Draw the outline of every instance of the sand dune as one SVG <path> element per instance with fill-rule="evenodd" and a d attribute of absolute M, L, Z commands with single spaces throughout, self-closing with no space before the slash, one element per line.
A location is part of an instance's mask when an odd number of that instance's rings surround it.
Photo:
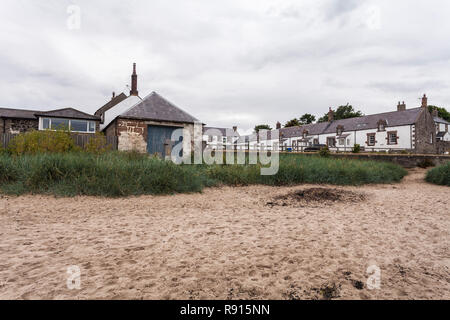
<path fill-rule="evenodd" d="M 427 184 L 423 181 L 424 169 L 411 171 L 401 184 L 358 187 L 321 186 L 364 195 L 357 201 L 311 202 L 307 201 L 274 203 L 274 198 L 313 187 L 307 185 L 277 188 L 262 186 L 207 189 L 204 193 L 154 197 L 146 196 L 122 199 L 107 199 L 90 197 L 56 198 L 49 196 L 1 196 L 0 201 L 0 299 L 316 299 L 327 298 L 350 299 L 450 299 L 450 188 Z M 67 266 L 78 265 L 81 271 L 81 286 L 79 290 L 69 290 L 66 285 Z M 381 271 L 380 290 L 368 290 L 366 269 L 371 265 L 377 265 Z"/>

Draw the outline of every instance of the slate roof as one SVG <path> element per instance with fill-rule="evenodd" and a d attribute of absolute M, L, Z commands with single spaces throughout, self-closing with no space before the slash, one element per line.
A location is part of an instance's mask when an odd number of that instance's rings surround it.
<path fill-rule="evenodd" d="M 304 130 L 308 130 L 308 136 L 321 135 L 319 134 L 337 133 L 337 126 L 344 126 L 344 131 L 356 131 L 370 129 L 377 129 L 379 120 L 386 121 L 386 127 L 400 126 L 405 125 L 410 125 L 415 123 L 423 109 L 421 107 L 400 111 L 395 111 L 370 115 L 354 118 L 345 119 L 329 122 L 317 123 L 300 126 L 284 128 L 267 132 L 267 140 L 272 140 L 272 134 L 279 130 L 280 138 L 284 139 L 296 137 L 302 137 Z M 251 141 L 256 141 L 257 139 L 255 133 L 247 137 Z"/>
<path fill-rule="evenodd" d="M 93 120 L 100 121 L 100 117 L 98 116 L 88 114 L 72 108 L 64 108 L 62 109 L 55 110 L 44 112 L 36 112 L 35 110 L 35 115 L 38 116 L 54 117 L 59 118 L 70 118 L 74 119 Z"/>
<path fill-rule="evenodd" d="M 354 131 L 370 129 L 376 129 L 380 120 L 386 120 L 386 127 L 400 126 L 414 124 L 423 108 L 418 108 L 408 109 L 404 111 L 396 111 L 384 113 L 376 114 L 353 118 L 338 120 L 331 122 L 322 133 L 335 133 L 337 130 L 337 126 L 341 125 L 344 127 L 344 131 Z"/>
<path fill-rule="evenodd" d="M 0 118 L 4 118 L 23 119 L 30 119 L 37 120 L 37 117 L 35 116 L 36 110 L 28 110 L 18 109 L 4 108 L 0 108 Z"/>
<path fill-rule="evenodd" d="M 439 117 L 434 117 L 434 121 L 437 123 L 449 124 L 450 126 L 450 122 L 446 121 L 446 120 Z"/>
<path fill-rule="evenodd" d="M 197 119 L 173 104 L 155 92 L 153 92 L 127 111 L 121 114 L 120 117 L 123 118 L 137 119 L 161 121 L 166 121 L 184 123 L 193 123 L 198 121 Z"/>

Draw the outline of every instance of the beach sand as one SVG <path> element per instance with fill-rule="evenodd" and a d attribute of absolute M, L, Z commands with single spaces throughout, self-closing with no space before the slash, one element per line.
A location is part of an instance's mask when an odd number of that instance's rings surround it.
<path fill-rule="evenodd" d="M 277 197 L 319 186 L 274 187 L 262 186 L 210 188 L 199 194 L 185 194 L 169 196 L 144 196 L 119 199 L 88 197 L 64 198 L 34 195 L 16 197 L 0 196 L 0 299 L 326 299 L 450 299 L 450 188 L 428 184 L 423 180 L 426 170 L 413 169 L 401 184 L 352 187 L 320 186 L 346 196 L 342 199 L 326 202 L 290 199 L 286 201 Z M 67 285 L 68 266 L 78 266 L 81 272 L 80 289 L 68 290 Z M 380 289 L 368 290 L 366 269 L 374 265 L 380 269 Z"/>

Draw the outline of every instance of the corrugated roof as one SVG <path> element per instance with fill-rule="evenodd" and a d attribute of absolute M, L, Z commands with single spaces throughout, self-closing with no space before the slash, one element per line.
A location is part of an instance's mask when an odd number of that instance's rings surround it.
<path fill-rule="evenodd" d="M 54 110 L 46 112 L 35 112 L 35 115 L 38 116 L 54 117 L 63 118 L 82 119 L 85 120 L 100 120 L 100 116 L 91 115 L 80 111 L 73 108 L 64 108 L 62 109 Z"/>
<path fill-rule="evenodd" d="M 4 108 L 0 108 L 0 117 L 4 118 L 25 119 L 37 119 L 36 115 L 34 114 L 39 111 L 35 110 L 26 110 L 20 109 Z"/>
<path fill-rule="evenodd" d="M 145 98 L 140 102 L 121 115 L 121 117 L 127 118 L 138 119 L 162 121 L 178 122 L 183 123 L 193 123 L 198 121 L 198 120 L 172 103 L 167 100 L 155 92 L 153 92 Z"/>

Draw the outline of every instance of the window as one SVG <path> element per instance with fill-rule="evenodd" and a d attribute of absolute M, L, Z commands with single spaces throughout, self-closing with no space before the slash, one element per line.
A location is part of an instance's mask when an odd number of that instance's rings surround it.
<path fill-rule="evenodd" d="M 387 121 L 384 119 L 380 119 L 377 123 L 378 132 L 381 132 L 386 131 Z"/>
<path fill-rule="evenodd" d="M 43 121 L 43 129 L 49 129 L 50 127 L 50 119 L 46 118 L 44 118 Z"/>
<path fill-rule="evenodd" d="M 69 130 L 75 132 L 90 133 L 94 133 L 96 129 L 96 125 L 95 121 L 79 120 L 66 119 L 52 118 L 42 118 L 42 130 L 48 130 L 46 129 L 56 130 Z"/>
<path fill-rule="evenodd" d="M 367 139 L 366 144 L 369 146 L 374 146 L 376 143 L 376 134 L 374 133 L 370 133 L 368 134 L 367 135 Z"/>
<path fill-rule="evenodd" d="M 344 127 L 340 125 L 338 126 L 337 127 L 336 132 L 338 136 L 341 136 L 344 130 Z"/>
<path fill-rule="evenodd" d="M 345 145 L 345 140 L 346 139 L 343 138 L 339 139 L 339 145 Z"/>
<path fill-rule="evenodd" d="M 330 147 L 335 147 L 336 143 L 336 141 L 334 137 L 328 137 L 327 140 L 327 145 Z"/>
<path fill-rule="evenodd" d="M 319 141 L 317 138 L 313 140 L 313 144 L 316 145 L 320 144 L 319 143 Z"/>
<path fill-rule="evenodd" d="M 52 130 L 65 130 L 69 129 L 69 120 L 65 119 L 51 119 L 51 126 L 50 126 Z"/>
<path fill-rule="evenodd" d="M 223 137 L 222 140 L 225 145 L 227 142 L 227 137 Z"/>
<path fill-rule="evenodd" d="M 88 123 L 87 121 L 73 120 L 71 122 L 71 130 L 74 131 L 86 132 L 88 128 L 87 129 Z"/>
<path fill-rule="evenodd" d="M 389 145 L 394 145 L 398 143 L 398 139 L 397 132 L 395 131 L 391 131 L 393 132 L 388 132 L 387 137 L 388 146 Z"/>
<path fill-rule="evenodd" d="M 431 134 L 431 136 L 430 143 L 433 144 L 433 134 Z"/>

